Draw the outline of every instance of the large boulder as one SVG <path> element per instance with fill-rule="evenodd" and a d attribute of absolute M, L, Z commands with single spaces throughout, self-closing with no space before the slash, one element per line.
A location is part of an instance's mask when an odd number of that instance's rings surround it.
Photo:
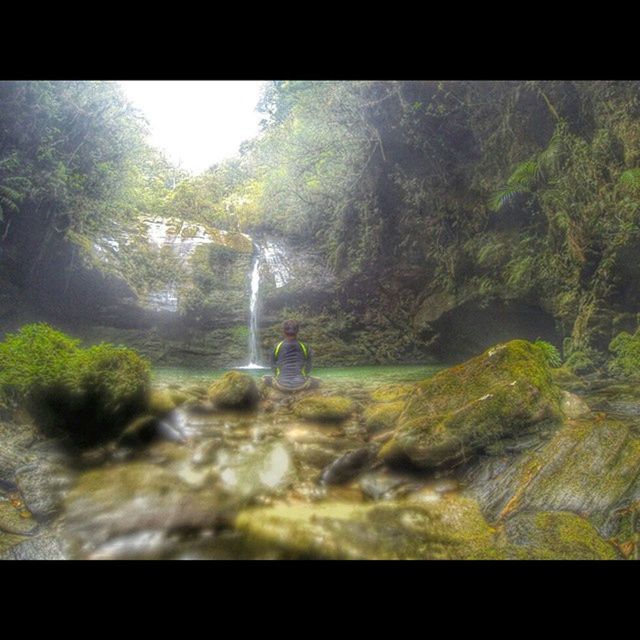
<path fill-rule="evenodd" d="M 519 454 L 514 458 L 506 456 L 481 460 L 467 472 L 465 478 L 469 494 L 478 500 L 483 512 L 490 522 L 504 520 L 522 512 L 569 512 L 588 518 L 602 536 L 615 542 L 629 554 L 635 551 L 640 530 L 640 439 L 630 425 L 596 415 L 596 418 L 571 421 L 562 428 L 543 446 Z"/>
<path fill-rule="evenodd" d="M 392 436 L 380 451 L 379 457 L 390 463 L 406 463 L 423 468 L 435 468 L 444 465 L 454 465 L 468 460 L 486 447 L 503 438 L 523 434 L 543 423 L 548 424 L 560 421 L 563 416 L 560 406 L 560 388 L 552 381 L 551 370 L 541 350 L 527 341 L 515 340 L 491 348 L 479 356 L 416 384 L 404 407 Z"/>
<path fill-rule="evenodd" d="M 251 375 L 245 373 L 234 371 L 229 371 L 209 387 L 209 399 L 218 407 L 226 409 L 249 409 L 256 406 L 260 398 L 258 387 L 254 379 Z"/>

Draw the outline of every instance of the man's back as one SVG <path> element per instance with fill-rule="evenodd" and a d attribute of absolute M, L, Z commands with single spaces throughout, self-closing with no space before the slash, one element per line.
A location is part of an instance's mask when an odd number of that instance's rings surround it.
<path fill-rule="evenodd" d="M 299 387 L 305 383 L 311 371 L 312 363 L 311 364 L 312 351 L 306 344 L 302 343 L 296 339 L 291 340 L 285 339 L 278 344 L 274 349 L 272 356 L 272 364 L 277 381 L 280 386 L 291 388 Z"/>

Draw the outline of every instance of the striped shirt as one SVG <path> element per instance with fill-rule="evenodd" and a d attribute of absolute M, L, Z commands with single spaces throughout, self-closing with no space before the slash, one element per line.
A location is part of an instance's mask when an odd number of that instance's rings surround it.
<path fill-rule="evenodd" d="M 292 340 L 290 341 L 285 339 L 279 347 L 275 347 L 272 353 L 272 367 L 278 383 L 282 386 L 291 388 L 295 388 L 304 384 L 311 371 L 313 351 L 305 345 L 308 354 L 305 356 L 304 350 L 298 340 Z"/>

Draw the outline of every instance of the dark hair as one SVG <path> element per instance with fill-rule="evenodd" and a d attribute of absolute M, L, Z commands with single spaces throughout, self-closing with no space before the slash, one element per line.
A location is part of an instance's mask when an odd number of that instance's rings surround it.
<path fill-rule="evenodd" d="M 283 325 L 283 331 L 285 335 L 291 336 L 295 336 L 298 334 L 299 326 L 298 322 L 291 320 L 286 320 Z"/>

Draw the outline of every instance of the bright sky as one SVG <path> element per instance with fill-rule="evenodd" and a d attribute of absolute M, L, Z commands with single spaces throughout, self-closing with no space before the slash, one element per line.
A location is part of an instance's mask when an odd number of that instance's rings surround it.
<path fill-rule="evenodd" d="M 163 150 L 169 159 L 188 171 L 199 173 L 219 161 L 237 154 L 241 143 L 255 136 L 259 130 L 259 123 L 262 118 L 255 110 L 264 81 L 121 81 L 120 83 L 131 102 L 145 114 L 151 129 L 150 143 Z"/>

